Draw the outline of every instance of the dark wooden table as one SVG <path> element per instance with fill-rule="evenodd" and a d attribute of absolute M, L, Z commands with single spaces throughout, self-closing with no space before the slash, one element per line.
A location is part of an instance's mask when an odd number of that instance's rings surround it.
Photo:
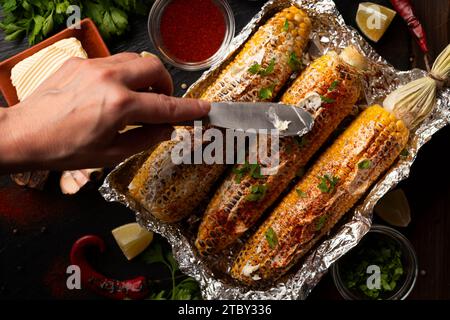
<path fill-rule="evenodd" d="M 28 190 L 16 186 L 5 176 L 0 178 L 0 298 L 96 298 L 87 291 L 65 291 L 65 268 L 68 264 L 68 253 L 73 242 L 82 235 L 94 233 L 100 235 L 106 240 L 108 251 L 94 262 L 98 269 L 114 277 L 125 278 L 140 274 L 146 275 L 151 279 L 157 280 L 168 276 L 156 266 L 149 267 L 138 260 L 128 263 L 122 256 L 110 233 L 113 228 L 134 220 L 132 212 L 117 204 L 106 203 L 93 187 L 71 197 L 61 195 L 58 189 L 58 175 L 54 173 L 43 191 Z M 431 142 L 424 147 L 413 167 L 411 177 L 399 186 L 405 190 L 412 209 L 412 223 L 408 228 L 400 230 L 410 239 L 418 254 L 421 273 L 410 298 L 417 299 L 450 299 L 450 206 L 450 172 L 447 168 L 448 155 L 445 151 L 450 137 L 450 128 L 446 128 L 437 134 Z M 398 68 L 405 70 L 413 66 L 423 66 L 422 59 L 416 45 L 411 39 L 402 21 L 397 17 L 384 38 L 375 46 L 376 50 Z M 433 57 L 441 51 L 450 40 L 450 0 L 415 0 L 414 3 L 428 33 Z M 109 45 L 112 52 L 152 50 L 146 31 L 144 18 L 133 19 L 131 31 L 127 37 Z M 236 16 L 237 28 L 239 31 L 259 9 L 265 1 L 230 0 Z M 328 274 L 311 294 L 311 299 L 341 299 Z M 177 95 L 182 95 L 181 83 L 191 84 L 201 73 L 183 72 L 169 67 L 174 79 Z M 337 4 L 347 23 L 354 25 L 354 17 L 359 1 L 337 0 Z M 7 43 L 0 34 L 0 61 L 26 48 L 26 43 Z M 389 5 L 387 0 L 373 1 Z M 4 105 L 4 101 L 0 99 L 0 105 Z"/>

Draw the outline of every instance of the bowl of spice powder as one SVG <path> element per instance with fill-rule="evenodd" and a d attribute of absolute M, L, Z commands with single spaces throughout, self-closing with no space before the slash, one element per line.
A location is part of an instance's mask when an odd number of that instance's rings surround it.
<path fill-rule="evenodd" d="M 158 51 L 163 60 L 172 65 L 181 69 L 192 71 L 206 69 L 221 59 L 226 52 L 235 32 L 235 22 L 233 13 L 227 1 L 223 0 L 155 0 L 149 15 L 148 26 L 149 35 L 154 46 Z"/>

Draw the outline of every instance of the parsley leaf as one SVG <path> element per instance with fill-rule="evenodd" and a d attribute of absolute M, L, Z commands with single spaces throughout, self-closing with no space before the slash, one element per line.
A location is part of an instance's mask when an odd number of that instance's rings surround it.
<path fill-rule="evenodd" d="M 340 83 L 340 81 L 339 80 L 335 80 L 335 82 L 334 80 L 328 89 L 329 92 L 331 92 L 335 90 Z"/>
<path fill-rule="evenodd" d="M 170 251 L 162 246 L 159 241 L 155 241 L 141 255 L 143 261 L 148 264 L 153 264 L 160 263 L 166 266 L 169 271 L 170 271 L 172 283 L 170 290 L 163 290 L 159 292 L 153 292 L 149 297 L 150 300 L 196 300 L 201 299 L 200 288 L 195 280 L 180 273 L 178 265 Z M 181 277 L 182 281 L 178 281 Z"/>
<path fill-rule="evenodd" d="M 265 236 L 270 248 L 273 249 L 278 245 L 278 237 L 275 231 L 274 231 L 272 227 L 269 227 L 269 228 L 266 232 Z"/>
<path fill-rule="evenodd" d="M 268 100 L 273 98 L 273 93 L 275 86 L 276 85 L 271 85 L 271 86 L 264 88 L 262 88 L 259 92 L 259 98 L 263 100 Z"/>
<path fill-rule="evenodd" d="M 329 104 L 332 103 L 336 102 L 335 101 L 335 99 L 326 97 L 327 96 L 320 95 L 322 101 Z"/>
<path fill-rule="evenodd" d="M 287 32 L 289 29 L 289 23 L 288 19 L 286 19 L 283 26 L 283 30 Z"/>
<path fill-rule="evenodd" d="M 407 149 L 403 149 L 400 154 L 402 157 L 408 157 L 409 155 L 409 151 Z"/>
<path fill-rule="evenodd" d="M 324 193 L 331 193 L 334 191 L 335 187 L 339 181 L 339 178 L 332 176 L 334 177 L 330 177 L 329 175 L 324 175 L 323 177 L 319 177 L 321 181 L 318 185 L 319 190 L 323 192 Z"/>
<path fill-rule="evenodd" d="M 261 173 L 261 168 L 259 164 L 250 164 L 250 169 L 249 173 L 252 178 L 259 179 L 264 178 L 264 177 Z"/>
<path fill-rule="evenodd" d="M 200 289 L 198 283 L 192 278 L 188 277 L 182 281 L 175 287 L 173 296 L 173 300 L 199 300 L 201 296 L 200 291 Z"/>
<path fill-rule="evenodd" d="M 258 63 L 254 63 L 248 70 L 249 72 L 253 74 L 257 74 L 259 73 L 261 69 L 261 65 Z"/>
<path fill-rule="evenodd" d="M 253 178 L 258 179 L 264 178 L 264 177 L 261 173 L 261 168 L 259 164 L 250 164 L 247 162 L 240 167 L 237 167 L 233 169 L 233 174 L 234 172 L 236 176 L 235 181 L 237 184 L 241 183 L 243 177 L 248 174 Z"/>
<path fill-rule="evenodd" d="M 326 222 L 328 218 L 325 214 L 324 216 L 321 216 L 317 222 L 316 227 L 316 231 L 320 231 L 322 229 Z"/>
<path fill-rule="evenodd" d="M 359 162 L 358 167 L 360 169 L 370 169 L 372 165 L 372 161 L 368 159 L 366 159 Z"/>
<path fill-rule="evenodd" d="M 162 245 L 158 242 L 154 242 L 142 255 L 142 259 L 145 263 L 149 264 L 160 263 L 166 264 L 167 262 L 163 253 Z"/>
<path fill-rule="evenodd" d="M 256 185 L 251 187 L 251 193 L 247 195 L 245 199 L 248 201 L 254 202 L 259 201 L 263 199 L 267 191 L 267 186 L 264 184 L 260 185 Z"/>
<path fill-rule="evenodd" d="M 276 62 L 275 58 L 272 58 L 269 64 L 266 69 L 261 71 L 260 74 L 264 76 L 266 76 L 272 74 L 274 72 L 275 62 Z"/>
<path fill-rule="evenodd" d="M 359 245 L 358 250 L 351 251 L 342 264 L 342 271 L 341 276 L 347 288 L 358 294 L 363 294 L 372 299 L 379 299 L 381 294 L 387 293 L 390 294 L 397 288 L 399 281 L 404 273 L 402 261 L 402 252 L 396 243 L 388 239 L 382 239 L 375 237 L 368 237 L 364 242 Z M 380 287 L 373 287 L 369 289 L 367 285 L 367 280 L 369 275 L 368 267 L 374 265 L 380 267 Z"/>
<path fill-rule="evenodd" d="M 266 76 L 271 74 L 274 72 L 275 64 L 275 58 L 272 58 L 268 66 L 264 69 L 260 64 L 256 63 L 254 63 L 248 70 L 250 73 L 254 74 L 258 74 L 264 76 Z"/>
<path fill-rule="evenodd" d="M 297 188 L 296 191 L 299 197 L 302 198 L 306 198 L 307 196 L 307 194 L 299 188 Z"/>
<path fill-rule="evenodd" d="M 87 17 L 91 18 L 97 25 L 102 35 L 105 39 L 121 35 L 128 30 L 128 26 L 129 14 L 138 14 L 146 12 L 152 0 L 113 0 L 109 1 L 103 0 L 23 0 L 0 0 L 0 5 L 2 9 L 2 13 L 0 27 L 5 33 L 5 40 L 15 40 L 27 35 L 29 44 L 32 45 L 39 42 L 59 29 L 66 26 L 66 21 L 74 13 L 67 10 L 70 5 L 77 6 L 81 9 L 81 14 L 82 18 Z"/>
<path fill-rule="evenodd" d="M 291 52 L 288 58 L 288 63 L 292 71 L 297 71 L 301 69 L 302 64 L 298 57 L 297 56 L 295 52 Z"/>

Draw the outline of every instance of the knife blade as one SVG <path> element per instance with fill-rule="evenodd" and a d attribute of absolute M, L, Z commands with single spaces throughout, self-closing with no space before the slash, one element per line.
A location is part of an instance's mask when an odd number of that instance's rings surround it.
<path fill-rule="evenodd" d="M 229 102 L 218 102 L 216 103 L 211 103 L 211 111 L 207 116 L 197 121 L 202 121 L 202 125 L 214 125 L 212 126 L 228 129 L 233 129 L 237 131 L 247 131 L 253 129 L 257 131 L 264 129 L 269 131 L 276 128 L 279 132 L 280 136 L 302 136 L 311 130 L 314 122 L 312 115 L 304 109 L 294 106 L 277 103 L 267 103 Z M 193 122 L 185 122 L 181 125 L 193 125 Z M 279 129 L 284 126 L 284 130 Z"/>

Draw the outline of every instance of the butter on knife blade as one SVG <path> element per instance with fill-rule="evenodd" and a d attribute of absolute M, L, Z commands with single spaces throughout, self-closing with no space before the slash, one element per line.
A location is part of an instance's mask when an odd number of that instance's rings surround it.
<path fill-rule="evenodd" d="M 212 102 L 210 113 L 205 117 L 201 119 L 203 125 L 212 125 L 220 128 L 231 129 L 239 131 L 256 130 L 267 130 L 278 129 L 280 136 L 302 136 L 311 130 L 314 122 L 314 119 L 310 113 L 303 108 L 279 103 L 259 102 L 255 103 L 249 102 Z M 193 125 L 195 121 L 186 121 L 181 123 L 177 123 L 174 125 Z"/>

